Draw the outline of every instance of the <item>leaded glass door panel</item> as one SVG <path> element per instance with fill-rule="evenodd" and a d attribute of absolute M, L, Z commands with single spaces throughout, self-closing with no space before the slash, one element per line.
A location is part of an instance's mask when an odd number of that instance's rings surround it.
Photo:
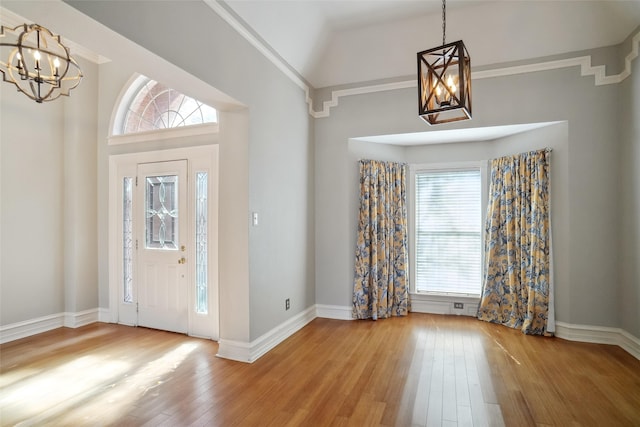
<path fill-rule="evenodd" d="M 138 203 L 136 226 L 138 233 L 138 260 L 137 265 L 138 287 L 138 325 L 177 332 L 188 332 L 188 286 L 186 266 L 186 248 L 188 243 L 187 216 L 187 160 L 174 161 L 142 164 L 138 165 Z"/>

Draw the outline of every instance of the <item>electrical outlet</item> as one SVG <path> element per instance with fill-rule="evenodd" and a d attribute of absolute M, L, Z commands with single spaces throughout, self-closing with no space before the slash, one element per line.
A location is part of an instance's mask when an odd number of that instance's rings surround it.
<path fill-rule="evenodd" d="M 464 304 L 460 302 L 454 302 L 454 309 L 462 309 L 464 308 Z"/>
<path fill-rule="evenodd" d="M 290 308 L 290 300 L 288 297 L 285 301 L 285 310 L 289 310 Z"/>

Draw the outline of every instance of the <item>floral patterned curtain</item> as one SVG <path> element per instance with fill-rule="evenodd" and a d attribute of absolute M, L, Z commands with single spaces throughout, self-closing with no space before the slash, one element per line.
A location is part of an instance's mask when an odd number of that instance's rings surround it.
<path fill-rule="evenodd" d="M 374 319 L 405 315 L 410 311 L 409 286 L 407 278 L 408 260 L 406 191 L 406 164 L 368 160 L 360 160 L 360 204 L 355 266 L 355 274 L 353 300 L 353 314 L 355 318 L 362 319 L 370 318 Z"/>
<path fill-rule="evenodd" d="M 496 159 L 491 162 L 491 177 L 485 234 L 485 264 L 482 293 L 478 313 L 479 319 L 521 329 L 526 334 L 546 334 L 554 330 L 553 322 L 548 323 L 548 318 L 554 318 L 550 301 L 552 294 L 550 206 L 549 193 L 549 150 L 540 150 Z"/>

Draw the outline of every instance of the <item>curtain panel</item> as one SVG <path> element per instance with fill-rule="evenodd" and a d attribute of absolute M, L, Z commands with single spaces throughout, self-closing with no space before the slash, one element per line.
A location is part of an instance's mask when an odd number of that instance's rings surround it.
<path fill-rule="evenodd" d="M 548 319 L 553 317 L 551 302 L 552 292 L 550 204 L 549 159 L 551 150 L 540 150 L 491 160 L 491 176 L 485 233 L 485 264 L 482 295 L 478 311 L 478 319 L 520 329 L 525 333 L 541 335 L 554 330 L 553 322 L 548 325 Z"/>
<path fill-rule="evenodd" d="M 360 202 L 355 261 L 355 273 L 353 299 L 353 317 L 360 319 L 375 319 L 406 315 L 410 310 L 408 272 L 408 251 L 406 189 L 406 164 L 368 160 L 361 160 L 359 164 L 360 174 Z"/>

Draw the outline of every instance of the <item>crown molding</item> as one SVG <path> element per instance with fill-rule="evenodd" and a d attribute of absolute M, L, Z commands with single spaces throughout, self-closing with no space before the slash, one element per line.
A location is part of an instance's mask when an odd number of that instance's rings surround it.
<path fill-rule="evenodd" d="M 60 36 L 64 43 L 75 56 L 78 56 L 97 64 L 101 64 L 109 62 L 111 61 L 107 58 L 98 54 L 83 46 L 65 37 Z M 12 28 L 25 24 L 33 23 L 32 21 L 25 18 L 6 9 L 7 8 L 0 7 L 0 23 L 7 28 Z"/>
<path fill-rule="evenodd" d="M 312 107 L 313 101 L 310 96 L 310 86 L 294 71 L 290 65 L 277 55 L 273 51 L 270 47 L 257 37 L 233 14 L 217 0 L 203 0 L 207 5 L 236 31 L 240 35 L 262 54 L 274 65 L 281 71 L 295 84 L 305 92 L 305 102 L 307 103 L 309 114 L 313 116 L 314 112 Z"/>

